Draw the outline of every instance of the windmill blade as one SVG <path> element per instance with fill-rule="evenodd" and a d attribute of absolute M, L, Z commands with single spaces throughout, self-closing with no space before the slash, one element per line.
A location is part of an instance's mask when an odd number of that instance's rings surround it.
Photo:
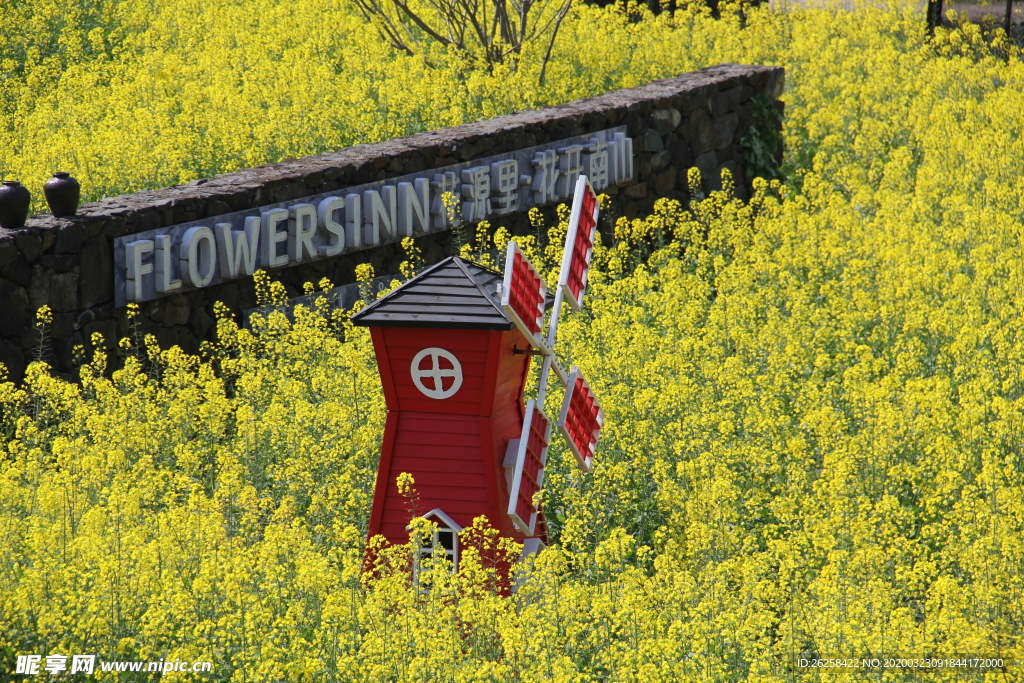
<path fill-rule="evenodd" d="M 586 381 L 578 367 L 573 366 L 557 424 L 559 430 L 567 442 L 581 469 L 585 472 L 590 471 L 600 431 L 604 421 L 604 412 L 594 393 Z"/>
<path fill-rule="evenodd" d="M 558 287 L 562 290 L 565 298 L 577 313 L 582 307 L 593 250 L 593 246 L 597 235 L 597 227 L 600 205 L 596 194 L 585 175 L 581 175 L 577 181 L 558 283 Z"/>
<path fill-rule="evenodd" d="M 542 488 L 548 447 L 550 441 L 551 427 L 550 422 L 539 408 L 534 400 L 529 400 L 526 409 L 526 416 L 519 441 L 510 493 L 510 498 L 507 512 L 516 528 L 528 537 L 533 536 L 539 511 L 533 502 L 533 496 Z"/>
<path fill-rule="evenodd" d="M 543 322 L 546 292 L 546 287 L 542 278 L 514 241 L 510 241 L 507 249 L 504 278 L 501 287 L 501 304 L 502 308 L 534 348 L 538 349 L 545 355 L 551 355 L 551 350 L 543 340 L 541 333 Z"/>

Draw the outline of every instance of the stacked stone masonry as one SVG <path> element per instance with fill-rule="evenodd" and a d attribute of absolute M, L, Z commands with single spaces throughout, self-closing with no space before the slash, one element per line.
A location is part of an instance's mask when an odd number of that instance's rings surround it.
<path fill-rule="evenodd" d="M 118 237 L 422 171 L 623 125 L 634 142 L 634 181 L 605 191 L 613 197 L 612 219 L 622 215 L 633 218 L 650 211 L 656 198 L 667 197 L 687 201 L 686 172 L 694 165 L 702 171 L 706 191 L 718 188 L 721 169 L 732 171 L 739 195 L 744 196 L 745 170 L 740 140 L 755 123 L 752 97 L 763 94 L 782 110 L 783 68 L 724 64 L 635 87 L 563 104 L 300 159 L 292 159 L 159 190 L 137 192 L 82 205 L 75 217 L 58 219 L 46 213 L 30 218 L 25 228 L 12 232 L 0 230 L 0 361 L 17 382 L 39 350 L 39 336 L 34 324 L 35 310 L 46 304 L 54 311 L 47 358 L 58 372 L 70 376 L 74 365 L 72 349 L 81 344 L 91 353 L 91 335 L 101 333 L 109 350 L 129 331 L 125 309 L 114 307 L 113 240 Z M 247 278 L 142 303 L 138 331 L 154 334 L 165 348 L 175 344 L 192 353 L 214 333 L 213 303 L 221 301 L 238 313 L 256 305 L 251 279 Z M 370 262 L 377 274 L 394 273 L 404 256 L 394 244 L 274 271 L 271 276 L 284 282 L 290 296 L 299 296 L 303 283 L 328 278 L 336 285 L 353 282 L 356 264 Z M 456 252 L 450 232 L 439 232 L 416 239 L 429 264 Z M 508 226 L 515 235 L 533 232 L 524 213 L 491 223 Z"/>

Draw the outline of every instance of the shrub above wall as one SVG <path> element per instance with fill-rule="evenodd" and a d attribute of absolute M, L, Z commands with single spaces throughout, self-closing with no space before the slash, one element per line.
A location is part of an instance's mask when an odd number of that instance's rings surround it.
<path fill-rule="evenodd" d="M 188 228 L 229 221 L 236 232 L 243 231 L 243 220 L 277 205 L 293 207 L 335 194 L 343 197 L 355 187 L 385 197 L 389 179 L 427 182 L 469 162 L 509 159 L 533 147 L 558 151 L 560 142 L 619 134 L 631 142 L 630 173 L 602 190 L 613 198 L 612 215 L 635 217 L 651 210 L 657 197 L 688 200 L 686 173 L 692 166 L 701 169 L 706 191 L 717 188 L 722 169 L 728 169 L 737 181 L 737 194 L 745 194 L 751 133 L 768 124 L 754 97 L 766 97 L 780 112 L 784 75 L 781 67 L 724 64 L 652 83 L 560 105 L 225 174 L 161 190 L 139 192 L 83 205 L 75 217 L 58 219 L 44 213 L 29 219 L 25 229 L 0 233 L 0 360 L 18 380 L 38 349 L 38 336 L 33 325 L 34 311 L 47 304 L 53 311 L 51 360 L 59 372 L 71 372 L 73 346 L 89 346 L 93 333 L 100 332 L 109 347 L 128 332 L 123 307 L 127 273 L 127 243 L 166 234 L 174 237 L 163 244 L 175 255 L 160 254 L 177 265 L 182 237 Z M 141 303 L 140 332 L 154 334 L 163 346 L 177 344 L 190 353 L 214 333 L 213 303 L 222 301 L 237 313 L 256 304 L 252 287 L 244 276 L 189 289 L 187 278 L 180 291 L 150 296 Z M 327 278 L 338 284 L 353 282 L 356 264 L 370 262 L 378 274 L 397 272 L 399 233 L 394 225 L 375 246 L 344 247 L 337 255 L 311 257 L 290 263 L 274 273 L 293 296 L 299 294 L 303 283 Z M 429 264 L 456 252 L 448 226 L 418 226 L 412 230 Z M 520 211 L 486 216 L 495 225 L 505 225 L 518 235 L 531 230 L 523 204 Z M 774 130 L 757 134 L 758 141 L 779 141 Z M 142 254 L 146 267 L 154 267 L 155 248 Z M 560 196 L 539 203 L 548 209 L 568 198 Z M 471 192 L 461 191 L 463 201 L 472 202 Z M 763 164 L 763 149 L 755 168 Z M 779 160 L 781 148 L 770 155 Z"/>

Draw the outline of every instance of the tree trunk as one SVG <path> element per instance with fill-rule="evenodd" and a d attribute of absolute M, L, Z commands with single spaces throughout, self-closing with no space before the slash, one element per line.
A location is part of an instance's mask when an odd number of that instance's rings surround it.
<path fill-rule="evenodd" d="M 927 10 L 927 28 L 929 35 L 934 35 L 934 29 L 942 24 L 942 0 L 929 0 Z"/>

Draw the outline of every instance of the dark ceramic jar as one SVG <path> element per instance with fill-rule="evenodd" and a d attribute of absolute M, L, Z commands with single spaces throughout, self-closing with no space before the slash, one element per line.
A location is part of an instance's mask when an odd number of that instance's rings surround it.
<path fill-rule="evenodd" d="M 24 226 L 28 213 L 31 197 L 27 188 L 17 181 L 3 181 L 0 191 L 0 228 L 7 230 L 14 230 Z"/>
<path fill-rule="evenodd" d="M 53 177 L 44 184 L 44 194 L 52 214 L 56 217 L 67 217 L 75 215 L 80 197 L 80 183 L 67 172 L 58 172 L 53 174 Z"/>

